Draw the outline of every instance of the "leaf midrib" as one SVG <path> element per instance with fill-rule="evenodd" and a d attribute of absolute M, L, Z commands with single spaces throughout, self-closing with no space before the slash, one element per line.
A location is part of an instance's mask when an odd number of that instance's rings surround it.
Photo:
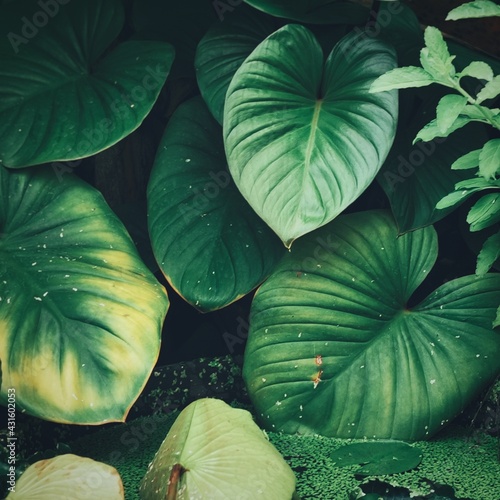
<path fill-rule="evenodd" d="M 308 140 L 305 156 L 305 165 L 303 177 L 303 184 L 305 184 L 306 176 L 308 176 L 310 169 L 312 153 L 315 143 L 317 132 L 319 129 L 318 125 L 320 113 L 322 109 L 323 99 L 318 99 L 315 104 L 313 116 L 311 124 L 311 129 Z"/>

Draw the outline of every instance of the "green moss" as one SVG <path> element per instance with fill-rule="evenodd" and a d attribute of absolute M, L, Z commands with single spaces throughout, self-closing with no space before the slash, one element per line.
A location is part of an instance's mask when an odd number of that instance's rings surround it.
<path fill-rule="evenodd" d="M 500 500 L 500 463 L 497 458 L 498 446 L 496 439 L 483 434 L 480 443 L 471 441 L 466 431 L 460 430 L 443 435 L 437 440 L 413 443 L 423 451 L 422 463 L 415 469 L 404 473 L 376 477 L 394 486 L 407 488 L 413 496 L 424 496 L 433 492 L 433 485 L 448 485 L 454 489 L 456 497 L 474 500 Z M 316 436 L 293 436 L 269 433 L 270 440 L 289 462 L 297 477 L 297 491 L 303 500 L 330 498 L 341 500 L 350 498 L 350 492 L 354 492 L 359 485 L 372 481 L 375 477 L 367 477 L 357 482 L 354 472 L 357 467 L 337 468 L 329 457 L 333 450 L 351 441 L 332 439 Z"/>
<path fill-rule="evenodd" d="M 411 490 L 428 491 L 430 486 L 424 482 L 423 477 L 437 484 L 453 486 L 456 498 L 467 498 L 481 500 L 500 500 L 500 462 L 498 458 L 498 441 L 493 437 L 486 435 L 481 435 L 481 442 L 471 441 L 466 431 L 459 431 L 455 430 L 438 439 L 417 444 L 423 450 L 423 458 L 419 467 L 415 470 L 399 475 L 395 475 L 391 480 L 391 485 L 395 479 L 399 485 L 407 487 Z"/>
<path fill-rule="evenodd" d="M 154 371 L 151 389 L 140 398 L 142 402 L 135 415 L 139 416 L 143 412 L 155 412 L 154 416 L 135 418 L 126 424 L 110 425 L 70 445 L 72 452 L 102 461 L 116 467 L 123 479 L 127 500 L 138 500 L 138 487 L 150 463 L 176 417 L 179 410 L 192 400 L 207 396 L 233 401 L 232 405 L 250 410 L 248 401 L 241 397 L 244 393 L 241 380 L 240 367 L 223 358 L 184 363 Z M 500 463 L 497 458 L 498 450 L 498 441 L 490 436 L 468 430 L 450 431 L 430 441 L 415 443 L 424 453 L 421 464 L 414 470 L 405 473 L 378 477 L 379 481 L 406 488 L 414 497 L 431 494 L 434 485 L 448 485 L 454 489 L 456 497 L 477 500 L 500 500 Z M 297 492 L 302 500 L 322 500 L 326 499 L 345 500 L 363 484 L 373 481 L 373 477 L 358 480 L 354 473 L 357 467 L 337 468 L 329 457 L 333 451 L 351 441 L 312 436 L 294 436 L 269 433 L 269 437 L 291 466 L 297 476 Z M 499 401 L 493 398 L 493 404 L 483 405 L 486 410 Z M 475 438 L 474 442 L 469 438 L 472 433 Z"/>
<path fill-rule="evenodd" d="M 310 500 L 329 499 L 344 500 L 349 498 L 349 493 L 355 490 L 359 484 L 353 473 L 357 466 L 341 468 L 334 467 L 333 462 L 329 457 L 334 450 L 345 444 L 345 440 L 326 438 L 319 436 L 297 436 L 272 433 L 268 433 L 269 438 L 284 457 L 296 475 L 297 481 L 297 493 L 302 500 Z"/>
<path fill-rule="evenodd" d="M 433 485 L 448 485 L 454 489 L 456 497 L 474 500 L 500 500 L 500 463 L 497 458 L 498 446 L 496 439 L 482 434 L 480 442 L 470 440 L 466 430 L 456 430 L 433 440 L 414 444 L 423 450 L 423 460 L 416 469 L 404 473 L 377 477 L 381 481 L 408 489 L 412 496 L 426 496 L 433 492 Z M 72 451 L 83 456 L 88 456 L 114 466 L 122 476 L 127 500 L 139 499 L 137 490 L 149 464 L 178 414 L 174 414 L 139 418 L 128 423 L 109 427 L 71 444 Z M 325 499 L 348 500 L 351 493 L 356 491 L 360 485 L 373 481 L 373 476 L 358 480 L 355 475 L 356 466 L 338 468 L 329 457 L 334 450 L 352 441 L 313 436 L 296 436 L 273 433 L 268 433 L 269 439 L 283 455 L 297 476 L 297 493 L 302 500 L 319 500 Z"/>

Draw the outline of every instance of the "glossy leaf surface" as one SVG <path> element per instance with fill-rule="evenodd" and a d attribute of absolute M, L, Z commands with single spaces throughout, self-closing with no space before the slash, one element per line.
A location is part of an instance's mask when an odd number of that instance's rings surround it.
<path fill-rule="evenodd" d="M 396 65 L 394 51 L 380 41 L 354 33 L 346 36 L 336 45 L 324 64 L 321 47 L 310 31 L 299 25 L 288 25 L 274 33 L 259 45 L 236 72 L 227 93 L 224 117 L 224 141 L 230 170 L 238 188 L 257 213 L 278 235 L 287 247 L 297 238 L 329 222 L 358 197 L 371 182 L 385 159 L 394 138 L 397 112 L 397 96 L 394 92 L 369 94 L 368 89 L 375 78 Z"/>
<path fill-rule="evenodd" d="M 122 3 L 117 0 L 74 0 L 60 5 L 57 1 L 50 4 L 58 11 L 51 17 L 33 0 L 22 0 L 3 7 L 0 23 L 0 78 L 3 82 L 0 91 L 0 164 L 9 167 L 24 167 L 54 161 L 79 159 L 97 153 L 114 144 L 137 128 L 151 109 L 168 75 L 174 56 L 174 49 L 168 43 L 147 41 L 128 41 L 109 48 L 122 29 L 124 18 Z"/>
<path fill-rule="evenodd" d="M 258 290 L 252 304 L 249 336 L 245 352 L 244 375 L 250 396 L 263 425 L 275 431 L 309 433 L 340 437 L 412 440 L 425 439 L 439 430 L 500 372 L 500 341 L 498 332 L 491 329 L 500 298 L 500 276 L 491 274 L 483 277 L 466 276 L 446 283 L 432 292 L 418 305 L 409 309 L 407 302 L 432 269 L 437 256 L 437 236 L 432 226 L 399 237 L 395 223 L 387 212 L 363 212 L 344 216 L 297 242 L 272 275 Z"/>
<path fill-rule="evenodd" d="M 211 115 L 201 98 L 197 97 L 180 106 L 169 122 L 157 154 L 148 189 L 149 225 L 153 250 L 160 267 L 172 286 L 190 303 L 202 311 L 209 311 L 223 307 L 246 294 L 265 279 L 285 251 L 277 237 L 255 213 L 241 195 L 234 184 L 227 168 L 222 139 L 222 129 Z"/>
<path fill-rule="evenodd" d="M 161 327 L 168 307 L 166 292 L 142 262 L 125 228 L 109 208 L 100 193 L 69 173 L 59 179 L 49 167 L 15 171 L 0 167 L 0 358 L 2 362 L 2 401 L 6 400 L 7 388 L 16 387 L 16 403 L 19 409 L 48 420 L 76 423 L 97 423 L 123 420 L 148 379 L 159 352 Z"/>

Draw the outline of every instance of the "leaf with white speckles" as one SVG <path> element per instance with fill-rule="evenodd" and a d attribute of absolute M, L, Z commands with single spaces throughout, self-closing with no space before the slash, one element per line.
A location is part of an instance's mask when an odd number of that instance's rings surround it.
<path fill-rule="evenodd" d="M 238 68 L 227 90 L 223 118 L 224 143 L 230 171 L 239 190 L 255 211 L 276 233 L 288 248 L 298 238 L 330 222 L 359 197 L 375 177 L 390 150 L 395 134 L 398 106 L 397 91 L 371 94 L 367 91 L 376 78 L 396 65 L 395 51 L 391 46 L 375 38 L 352 32 L 342 38 L 328 55 L 324 54 L 318 41 L 311 31 L 300 25 L 289 24 L 276 31 L 259 44 Z"/>
<path fill-rule="evenodd" d="M 258 290 L 252 304 L 249 335 L 246 347 L 243 373 L 250 396 L 267 429 L 292 433 L 314 433 L 337 437 L 414 440 L 431 437 L 469 403 L 500 371 L 500 336 L 492 328 L 500 298 L 500 275 L 466 276 L 448 282 L 438 288 L 417 306 L 408 309 L 407 302 L 431 271 L 438 253 L 437 235 L 431 226 L 398 237 L 396 224 L 388 212 L 374 211 L 346 215 L 297 242 L 268 279 Z"/>
<path fill-rule="evenodd" d="M 148 188 L 149 227 L 153 251 L 161 269 L 173 287 L 187 301 L 200 310 L 209 311 L 223 307 L 251 291 L 266 278 L 285 251 L 279 239 L 255 213 L 236 188 L 228 170 L 222 140 L 222 129 L 212 116 L 201 97 L 196 97 L 178 107 L 170 121 L 158 150 Z"/>
<path fill-rule="evenodd" d="M 0 166 L 0 358 L 2 362 L 2 401 L 6 401 L 8 387 L 16 387 L 16 406 L 47 420 L 76 423 L 97 423 L 125 419 L 130 407 L 142 390 L 158 357 L 162 324 L 168 307 L 168 299 L 164 289 L 141 261 L 131 239 L 120 221 L 109 208 L 99 192 L 70 173 L 60 179 L 50 168 L 40 167 L 24 170 L 10 170 Z"/>
<path fill-rule="evenodd" d="M 110 51 L 110 46 L 121 31 L 124 23 L 123 6 L 119 0 L 72 0 L 61 5 L 57 2 L 50 2 L 40 10 L 41 2 L 36 0 L 20 0 L 3 6 L 0 18 L 0 81 L 0 165 L 16 168 L 63 160 L 73 160 L 92 155 L 116 143 L 138 127 L 152 108 L 169 73 L 174 56 L 174 49 L 169 43 L 155 41 L 132 40 L 117 44 Z M 47 15 L 47 9 L 53 14 Z"/>
<path fill-rule="evenodd" d="M 212 498 L 234 500 L 232 499 L 290 500 L 295 489 L 295 477 L 289 466 L 255 423 L 250 413 L 245 410 L 232 408 L 221 400 L 205 398 L 193 402 L 180 413 L 162 444 L 141 483 L 140 496 L 143 500 L 162 500 L 166 498 L 176 498 L 180 500 L 208 499 Z M 170 485 L 171 496 L 166 496 Z"/>

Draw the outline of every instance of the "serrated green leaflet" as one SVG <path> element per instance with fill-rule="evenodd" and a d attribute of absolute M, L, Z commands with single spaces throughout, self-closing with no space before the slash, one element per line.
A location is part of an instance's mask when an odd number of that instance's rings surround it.
<path fill-rule="evenodd" d="M 478 178 L 466 179 L 460 182 L 455 185 L 455 191 L 446 196 L 437 203 L 436 208 L 441 209 L 460 204 L 467 199 L 474 193 L 484 190 L 488 190 L 496 187 L 500 187 L 500 181 L 488 181 L 481 177 Z"/>
<path fill-rule="evenodd" d="M 470 151 L 470 152 L 462 156 L 452 163 L 451 168 L 453 170 L 465 170 L 477 167 L 479 164 L 479 157 L 481 149 Z"/>
<path fill-rule="evenodd" d="M 107 205 L 99 192 L 69 173 L 59 179 L 49 167 L 10 172 L 1 166 L 0 174 L 0 349 L 3 375 L 2 400 L 6 401 L 7 387 L 16 387 L 16 405 L 27 412 L 48 420 L 84 424 L 123 420 L 148 379 L 159 352 L 161 327 L 168 307 L 166 292 L 142 262 L 126 230 Z"/>
<path fill-rule="evenodd" d="M 455 69 L 452 62 L 455 57 L 450 55 L 447 45 L 440 31 L 433 26 L 429 26 L 425 30 L 424 34 L 425 46 L 421 51 L 420 60 L 422 67 L 426 71 L 437 81 L 446 85 L 450 84 L 449 80 L 455 73 Z"/>
<path fill-rule="evenodd" d="M 483 79 L 488 81 L 492 80 L 494 75 L 492 69 L 490 65 L 483 61 L 473 61 L 457 75 L 460 79 L 465 76 L 470 76 L 479 79 Z"/>
<path fill-rule="evenodd" d="M 493 327 L 495 328 L 499 326 L 500 326 L 500 305 L 499 308 L 497 310 L 496 317 L 493 323 Z"/>
<path fill-rule="evenodd" d="M 448 13 L 446 20 L 456 20 L 468 18 L 479 18 L 493 16 L 500 16 L 500 6 L 494 2 L 489 0 L 477 0 L 463 4 Z"/>
<path fill-rule="evenodd" d="M 483 89 L 479 92 L 476 98 L 476 103 L 479 104 L 488 99 L 492 99 L 496 97 L 500 94 L 500 75 L 496 75 L 492 80 L 487 82 Z"/>
<path fill-rule="evenodd" d="M 438 103 L 436 111 L 436 126 L 442 133 L 446 133 L 451 127 L 467 104 L 467 98 L 460 95 L 451 94 L 443 97 Z"/>
<path fill-rule="evenodd" d="M 224 117 L 224 141 L 230 171 L 240 191 L 260 217 L 275 231 L 288 248 L 295 239 L 333 219 L 359 196 L 375 177 L 389 150 L 395 134 L 397 107 L 397 93 L 368 94 L 367 90 L 375 78 L 395 66 L 394 52 L 385 44 L 355 33 L 342 38 L 324 64 L 322 50 L 310 31 L 299 25 L 287 25 L 270 36 L 257 47 L 237 71 L 227 92 Z"/>
<path fill-rule="evenodd" d="M 232 499 L 290 500 L 295 490 L 295 478 L 292 470 L 254 422 L 250 413 L 244 410 L 232 408 L 223 401 L 205 398 L 193 402 L 180 413 L 162 444 L 142 481 L 140 489 L 140 498 L 146 500 L 162 500 L 166 498 L 175 498 L 188 500 L 205 498 Z M 167 489 L 172 482 L 174 466 L 181 467 L 181 474 L 174 486 L 176 495 L 167 496 Z"/>
<path fill-rule="evenodd" d="M 245 352 L 244 375 L 250 396 L 263 425 L 273 430 L 291 433 L 312 433 L 340 437 L 414 440 L 429 437 L 439 430 L 467 404 L 481 388 L 486 386 L 500 371 L 500 344 L 498 334 L 491 327 L 500 299 L 500 275 L 462 277 L 440 286 L 418 305 L 408 310 L 406 303 L 431 270 L 437 257 L 437 236 L 432 226 L 399 236 L 392 217 L 387 212 L 364 212 L 340 217 L 330 224 L 296 242 L 272 275 L 258 290 L 252 304 L 249 335 Z"/>
<path fill-rule="evenodd" d="M 500 139 L 492 139 L 484 145 L 479 155 L 479 173 L 486 179 L 495 179 L 500 171 Z"/>
<path fill-rule="evenodd" d="M 470 225 L 470 231 L 478 231 L 490 226 L 500 221 L 500 193 L 493 193 L 482 196 L 474 205 L 470 210 L 467 216 L 467 221 Z"/>
<path fill-rule="evenodd" d="M 158 150 L 148 189 L 149 228 L 154 253 L 161 269 L 174 288 L 190 303 L 203 312 L 222 308 L 250 291 L 264 280 L 285 250 L 280 241 L 255 213 L 239 193 L 228 172 L 222 140 L 222 129 L 212 117 L 200 96 L 180 105 L 170 120 Z"/>
<path fill-rule="evenodd" d="M 417 134 L 414 140 L 414 144 L 415 143 L 420 140 L 421 141 L 428 142 L 433 140 L 437 137 L 446 137 L 461 128 L 473 121 L 473 119 L 464 116 L 460 116 L 454 120 L 454 121 L 446 130 L 442 130 L 438 125 L 437 119 L 432 120 L 421 129 Z"/>
<path fill-rule="evenodd" d="M 468 129 L 461 129 L 445 139 L 438 139 L 428 142 L 420 141 L 412 145 L 415 134 L 434 106 L 434 100 L 418 107 L 418 120 L 411 114 L 405 119 L 400 117 L 396 139 L 389 155 L 378 175 L 377 179 L 389 199 L 393 213 L 400 231 L 402 233 L 434 223 L 446 216 L 457 206 L 453 204 L 448 206 L 447 210 L 437 209 L 436 205 L 443 197 L 453 192 L 457 183 L 467 178 L 471 173 L 461 170 L 451 170 L 450 166 L 464 153 L 483 144 L 487 136 L 482 125 L 478 124 L 470 125 Z M 464 198 L 458 197 L 457 202 L 463 202 Z"/>
<path fill-rule="evenodd" d="M 375 80 L 369 89 L 370 93 L 374 93 L 396 89 L 424 87 L 437 82 L 428 72 L 421 68 L 412 66 L 401 68 L 396 68 L 383 74 Z"/>
<path fill-rule="evenodd" d="M 477 262 L 476 273 L 477 275 L 482 276 L 486 274 L 500 256 L 500 231 L 493 235 L 488 238 L 485 242 L 478 256 Z M 498 300 L 500 301 L 500 297 Z"/>
<path fill-rule="evenodd" d="M 122 3 L 117 0 L 76 0 L 60 5 L 55 1 L 58 11 L 51 19 L 34 0 L 22 0 L 3 7 L 0 25 L 0 78 L 3 82 L 0 91 L 0 163 L 8 167 L 24 167 L 53 161 L 78 159 L 94 154 L 114 144 L 137 128 L 151 109 L 167 77 L 174 55 L 173 47 L 163 42 L 127 41 L 108 50 L 122 28 L 124 19 Z M 38 29 L 32 22 L 43 13 L 47 23 Z"/>

